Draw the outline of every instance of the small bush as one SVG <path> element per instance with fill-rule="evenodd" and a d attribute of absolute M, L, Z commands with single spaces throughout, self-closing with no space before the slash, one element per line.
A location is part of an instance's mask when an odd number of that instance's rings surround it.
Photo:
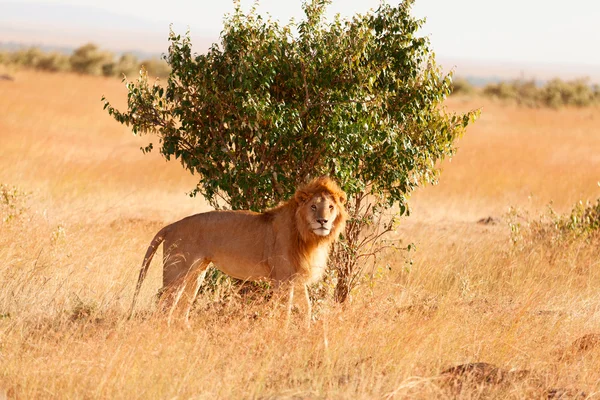
<path fill-rule="evenodd" d="M 30 194 L 15 186 L 11 186 L 4 184 L 0 184 L 0 219 L 5 223 L 18 218 L 27 210 L 27 200 Z"/>
<path fill-rule="evenodd" d="M 36 47 L 31 47 L 31 48 L 19 50 L 15 52 L 11 55 L 10 63 L 25 67 L 29 67 L 34 68 L 38 65 L 39 61 L 44 57 L 44 53 L 40 49 Z"/>
<path fill-rule="evenodd" d="M 136 75 L 139 70 L 139 63 L 138 59 L 133 55 L 128 53 L 124 53 L 117 62 L 113 61 L 105 63 L 102 67 L 102 75 L 107 76 L 115 76 L 119 77 Z"/>
<path fill-rule="evenodd" d="M 549 205 L 547 212 L 533 219 L 513 208 L 508 212 L 508 220 L 511 231 L 511 241 L 518 247 L 524 247 L 541 244 L 545 244 L 553 248 L 560 247 L 581 239 L 588 240 L 595 240 L 600 239 L 600 197 L 596 202 L 584 201 L 577 202 L 569 213 L 559 214 Z"/>
<path fill-rule="evenodd" d="M 452 95 L 473 95 L 476 91 L 475 87 L 466 79 L 462 78 L 453 79 L 452 86 Z"/>
<path fill-rule="evenodd" d="M 58 52 L 54 52 L 45 54 L 40 58 L 35 66 L 31 66 L 41 70 L 53 72 L 63 72 L 71 70 L 71 65 L 70 61 L 69 56 Z"/>
<path fill-rule="evenodd" d="M 98 313 L 98 304 L 94 301 L 85 302 L 79 298 L 76 294 L 72 294 L 73 298 L 72 300 L 73 306 L 71 310 L 66 311 L 68 315 L 71 322 L 82 321 L 98 321 L 98 318 L 94 318 Z"/>
<path fill-rule="evenodd" d="M 540 99 L 543 105 L 555 108 L 566 106 L 575 106 L 580 107 L 589 106 L 598 101 L 597 93 L 594 93 L 594 89 L 589 83 L 587 79 L 580 79 L 569 82 L 565 82 L 559 79 L 554 79 L 546 84 L 540 91 Z"/>
<path fill-rule="evenodd" d="M 144 67 L 149 75 L 155 77 L 164 78 L 169 76 L 171 69 L 167 62 L 161 59 L 157 58 L 153 58 L 151 59 L 145 60 L 141 62 L 140 67 Z"/>
<path fill-rule="evenodd" d="M 518 104 L 533 107 L 538 106 L 539 98 L 538 88 L 533 80 L 529 81 L 514 80 L 509 82 L 501 82 L 487 85 L 483 91 L 484 95 L 485 95 L 503 100 L 507 100 L 516 101 Z"/>
<path fill-rule="evenodd" d="M 500 82 L 498 83 L 494 83 L 486 85 L 483 90 L 483 94 L 489 97 L 492 97 L 500 99 L 508 99 L 512 100 L 516 99 L 517 95 L 516 91 L 512 85 L 506 82 Z"/>
<path fill-rule="evenodd" d="M 596 84 L 592 86 L 592 90 L 594 95 L 594 102 L 596 103 L 600 103 L 600 85 L 598 84 Z"/>
<path fill-rule="evenodd" d="M 116 76 L 121 77 L 124 75 L 127 76 L 136 76 L 140 68 L 140 63 L 138 59 L 134 54 L 126 53 L 121 56 L 116 64 L 115 73 Z"/>
<path fill-rule="evenodd" d="M 561 218 L 558 223 L 558 227 L 561 231 L 573 233 L 577 235 L 596 235 L 600 234 L 600 197 L 595 203 L 588 201 L 584 202 L 580 201 L 574 206 L 570 214 Z"/>
<path fill-rule="evenodd" d="M 255 282 L 239 280 L 228 276 L 216 269 L 211 267 L 206 272 L 205 278 L 199 290 L 203 294 L 203 298 L 208 304 L 215 303 L 225 303 L 239 301 L 243 303 L 250 303 L 254 301 L 263 300 L 270 294 L 270 286 L 268 282 Z"/>
<path fill-rule="evenodd" d="M 93 75 L 102 75 L 109 76 L 114 75 L 113 56 L 111 53 L 105 51 L 101 51 L 95 44 L 89 43 L 76 49 L 70 58 L 71 67 L 74 72 Z"/>

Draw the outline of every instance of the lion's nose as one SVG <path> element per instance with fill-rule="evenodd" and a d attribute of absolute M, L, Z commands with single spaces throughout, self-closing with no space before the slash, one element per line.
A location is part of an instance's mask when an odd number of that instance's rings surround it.
<path fill-rule="evenodd" d="M 326 219 L 320 218 L 322 219 L 317 219 L 317 223 L 318 222 L 322 225 L 326 224 L 329 221 Z"/>

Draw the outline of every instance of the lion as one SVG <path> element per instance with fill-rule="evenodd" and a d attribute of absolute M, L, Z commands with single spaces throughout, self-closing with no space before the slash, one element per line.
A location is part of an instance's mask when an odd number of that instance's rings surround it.
<path fill-rule="evenodd" d="M 192 215 L 162 228 L 151 241 L 143 260 L 129 315 L 132 316 L 136 300 L 152 259 L 159 245 L 163 242 L 163 284 L 161 297 L 170 296 L 172 304 L 169 320 L 182 295 L 186 294 L 188 304 L 185 319 L 187 321 L 192 303 L 201 284 L 206 270 L 210 264 L 231 277 L 246 281 L 268 281 L 276 288 L 289 284 L 290 289 L 289 296 L 288 321 L 293 299 L 294 286 L 303 285 L 309 324 L 311 308 L 306 285 L 319 281 L 325 270 L 331 245 L 344 229 L 348 215 L 345 209 L 346 195 L 330 177 L 320 177 L 299 188 L 291 199 L 275 208 L 259 213 L 245 210 L 235 211 L 213 211 Z"/>

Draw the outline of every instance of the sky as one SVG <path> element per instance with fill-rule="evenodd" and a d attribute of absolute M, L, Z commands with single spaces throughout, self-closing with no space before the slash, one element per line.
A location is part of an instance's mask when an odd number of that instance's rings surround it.
<path fill-rule="evenodd" d="M 512 0 L 496 1 L 474 0 L 416 0 L 412 15 L 428 19 L 421 33 L 429 36 L 433 49 L 438 57 L 487 61 L 548 64 L 573 64 L 600 68 L 600 1 L 594 0 Z M 166 33 L 169 23 L 175 23 L 175 29 L 183 31 L 188 25 L 193 36 L 200 36 L 216 40 L 221 29 L 224 14 L 233 11 L 233 2 L 228 0 L 165 0 L 20 0 L 19 3 L 55 3 L 91 6 L 123 15 L 134 16 L 155 22 L 157 26 L 163 26 Z M 272 17 L 281 21 L 288 21 L 291 17 L 302 18 L 301 0 L 261 0 L 259 7 L 260 13 L 269 13 Z M 329 15 L 340 12 L 344 17 L 379 6 L 379 0 L 333 0 L 329 8 Z M 247 9 L 252 5 L 253 1 L 241 0 L 242 6 Z M 0 0 L 0 11 L 2 3 L 8 0 Z M 390 4 L 398 3 L 390 0 Z"/>

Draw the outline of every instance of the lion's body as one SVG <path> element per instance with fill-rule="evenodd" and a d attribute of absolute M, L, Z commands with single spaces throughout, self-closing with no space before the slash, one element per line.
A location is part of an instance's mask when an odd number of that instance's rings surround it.
<path fill-rule="evenodd" d="M 252 281 L 265 280 L 273 283 L 277 286 L 284 282 L 308 284 L 320 279 L 326 266 L 330 245 L 339 235 L 345 225 L 346 213 L 343 206 L 345 195 L 330 178 L 319 178 L 297 191 L 295 196 L 287 202 L 271 210 L 261 213 L 246 211 L 213 211 L 190 216 L 165 227 L 158 232 L 147 250 L 134 296 L 134 303 L 153 256 L 161 242 L 163 243 L 163 290 L 167 291 L 186 286 L 193 291 L 199 283 L 190 286 L 189 281 L 198 281 L 198 277 L 211 263 L 224 273 L 238 279 Z"/>
<path fill-rule="evenodd" d="M 191 269 L 197 268 L 205 261 L 212 262 L 215 267 L 231 277 L 249 281 L 266 280 L 281 281 L 288 280 L 296 274 L 310 272 L 315 273 L 314 269 L 321 270 L 325 267 L 327 254 L 327 242 L 317 246 L 316 257 L 304 261 L 302 265 L 294 266 L 291 261 L 294 257 L 293 250 L 290 245 L 296 238 L 289 225 L 289 210 L 285 210 L 277 215 L 262 214 L 245 211 L 215 211 L 193 215 L 165 227 L 162 232 L 164 236 L 163 249 L 163 286 L 167 287 L 177 281 Z"/>

